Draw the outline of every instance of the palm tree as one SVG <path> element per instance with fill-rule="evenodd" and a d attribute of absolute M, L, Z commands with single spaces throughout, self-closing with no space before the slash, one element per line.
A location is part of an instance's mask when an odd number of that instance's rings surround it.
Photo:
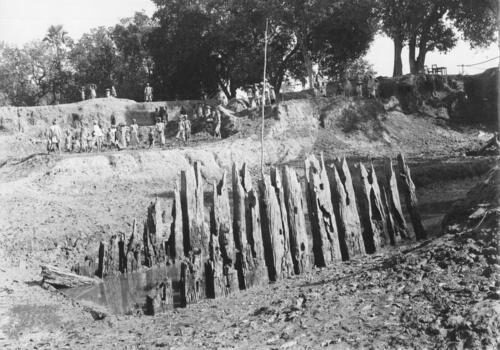
<path fill-rule="evenodd" d="M 49 45 L 55 46 L 58 51 L 66 42 L 68 32 L 64 30 L 62 25 L 51 25 L 48 29 L 48 31 L 46 35 L 43 40 L 49 43 Z"/>

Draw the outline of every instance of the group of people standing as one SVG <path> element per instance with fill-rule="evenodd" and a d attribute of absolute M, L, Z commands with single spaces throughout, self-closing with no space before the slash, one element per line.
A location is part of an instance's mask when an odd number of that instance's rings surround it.
<path fill-rule="evenodd" d="M 86 93 L 88 89 L 88 97 L 89 99 L 93 99 L 97 98 L 97 85 L 95 84 L 89 84 L 87 88 L 83 85 L 80 90 L 81 100 L 85 101 L 87 96 Z M 117 97 L 117 93 L 115 88 L 112 84 L 111 88 L 106 88 L 105 92 L 105 96 L 109 98 L 110 97 Z"/>
<path fill-rule="evenodd" d="M 246 89 L 242 86 L 238 87 L 235 91 L 235 97 L 236 99 L 244 102 L 249 109 L 256 108 L 262 106 L 262 98 L 264 95 L 264 105 L 270 105 L 276 102 L 276 94 L 274 88 L 268 81 L 262 83 L 258 83 L 246 86 Z M 227 97 L 223 91 L 219 88 L 216 98 L 218 103 L 223 106 L 226 106 L 228 103 Z"/>

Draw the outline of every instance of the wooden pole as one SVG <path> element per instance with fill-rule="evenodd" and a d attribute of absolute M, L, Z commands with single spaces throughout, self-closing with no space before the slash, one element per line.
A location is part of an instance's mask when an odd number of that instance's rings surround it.
<path fill-rule="evenodd" d="M 261 112 L 262 116 L 261 131 L 261 170 L 262 176 L 264 173 L 264 136 L 265 114 L 265 103 L 266 81 L 267 58 L 267 39 L 268 23 L 268 19 L 266 19 L 265 38 L 264 61 L 263 80 L 264 86 L 262 95 Z"/>

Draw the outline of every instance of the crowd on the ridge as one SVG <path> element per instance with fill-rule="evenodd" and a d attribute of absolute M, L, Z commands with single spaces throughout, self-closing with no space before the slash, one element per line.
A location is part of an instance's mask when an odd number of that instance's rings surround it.
<path fill-rule="evenodd" d="M 144 133 L 140 134 L 139 126 L 136 119 L 132 119 L 131 124 L 120 123 L 116 124 L 116 118 L 112 114 L 110 127 L 106 129 L 100 120 L 94 120 L 91 127 L 87 127 L 82 121 L 77 121 L 73 127 L 63 131 L 55 119 L 46 133 L 48 152 L 70 152 L 77 153 L 110 150 L 137 149 L 146 147 L 151 148 L 158 146 L 162 148 L 166 146 L 167 134 L 167 126 L 176 131 L 175 139 L 185 144 L 190 141 L 192 132 L 192 125 L 186 108 L 181 107 L 176 123 L 176 128 L 170 125 L 166 106 L 161 106 L 151 113 L 151 120 L 146 121 L 142 129 Z M 222 116 L 219 106 L 212 107 L 209 103 L 199 103 L 194 107 L 191 119 L 196 120 L 200 128 L 217 139 L 221 139 L 221 128 Z"/>

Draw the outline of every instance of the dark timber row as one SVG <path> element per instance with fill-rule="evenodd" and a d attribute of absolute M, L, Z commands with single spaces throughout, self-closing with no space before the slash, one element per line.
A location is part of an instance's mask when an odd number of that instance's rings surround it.
<path fill-rule="evenodd" d="M 195 303 L 202 298 L 216 298 L 295 275 L 306 273 L 314 266 L 323 267 L 361 255 L 374 253 L 383 246 L 392 245 L 410 237 L 400 198 L 400 186 L 417 240 L 427 238 L 418 211 L 414 185 L 403 155 L 398 156 L 399 182 L 391 161 L 387 159 L 380 181 L 371 163 L 368 167 L 360 163 L 349 167 L 345 159 L 337 159 L 328 168 L 323 160 L 311 155 L 305 161 L 305 182 L 301 184 L 293 168 L 271 169 L 270 175 L 265 175 L 255 184 L 246 165 L 233 164 L 231 183 L 225 172 L 219 182 L 213 182 L 213 202 L 210 208 L 209 222 L 205 222 L 204 185 L 200 163 L 196 162 L 192 168 L 182 172 L 173 193 L 170 227 L 165 224 L 165 214 L 159 199 L 149 205 L 143 225 L 143 235 L 139 236 L 136 219 L 129 239 L 113 236 L 109 242 L 100 242 L 97 260 L 89 258 L 74 269 L 81 275 L 104 277 L 164 264 L 178 266 L 181 304 Z M 151 308 L 159 303 L 153 299 L 159 298 L 162 305 L 172 305 L 172 280 L 165 280 L 158 284 L 156 293 L 148 301 Z"/>

